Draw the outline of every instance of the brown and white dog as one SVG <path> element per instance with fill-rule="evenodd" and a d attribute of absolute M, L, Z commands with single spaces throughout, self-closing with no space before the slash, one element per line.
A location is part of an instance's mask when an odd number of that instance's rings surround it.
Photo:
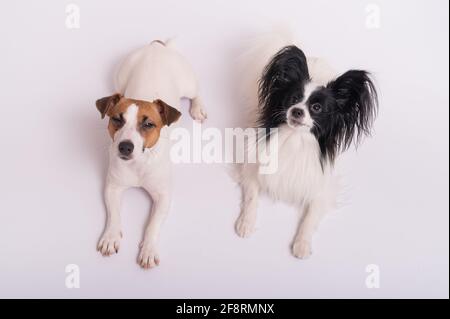
<path fill-rule="evenodd" d="M 153 268 L 159 264 L 157 242 L 161 225 L 169 209 L 171 197 L 171 175 L 169 150 L 170 144 L 168 127 L 179 119 L 182 114 L 178 111 L 181 98 L 191 98 L 190 114 L 194 120 L 202 121 L 206 119 L 198 93 L 198 83 L 190 64 L 168 43 L 155 41 L 128 56 L 121 65 L 115 79 L 117 94 L 97 100 L 96 105 L 103 117 L 109 116 L 108 130 L 113 142 L 110 148 L 110 160 L 106 183 L 105 198 L 107 213 L 106 227 L 97 248 L 105 257 L 118 253 L 122 236 L 119 211 L 122 193 L 127 189 L 133 187 L 142 187 L 149 193 L 153 201 L 150 219 L 144 234 L 138 261 L 143 268 Z"/>

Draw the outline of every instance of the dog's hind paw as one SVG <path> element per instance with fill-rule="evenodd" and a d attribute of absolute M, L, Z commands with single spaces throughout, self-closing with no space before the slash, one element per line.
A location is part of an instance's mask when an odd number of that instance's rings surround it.
<path fill-rule="evenodd" d="M 204 110 L 202 104 L 199 100 L 198 98 L 192 101 L 192 104 L 189 111 L 192 118 L 196 121 L 202 123 L 207 119 L 207 114 Z"/>

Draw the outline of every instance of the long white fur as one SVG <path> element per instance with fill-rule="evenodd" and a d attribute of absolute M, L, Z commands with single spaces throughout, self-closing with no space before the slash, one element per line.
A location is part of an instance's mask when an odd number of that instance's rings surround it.
<path fill-rule="evenodd" d="M 326 163 L 322 169 L 320 162 L 320 149 L 317 141 L 308 128 L 293 128 L 286 124 L 278 128 L 278 132 L 273 137 L 278 139 L 278 170 L 273 174 L 265 175 L 259 174 L 259 165 L 248 163 L 240 166 L 239 180 L 242 190 L 242 197 L 241 212 L 236 224 L 236 233 L 242 237 L 249 237 L 254 230 L 256 222 L 258 197 L 262 193 L 276 200 L 287 202 L 303 213 L 303 217 L 294 240 L 292 249 L 294 256 L 304 259 L 310 256 L 312 237 L 322 218 L 334 206 L 336 199 L 336 181 L 332 173 L 332 167 Z M 258 82 L 262 75 L 265 67 L 276 53 L 284 47 L 290 45 L 297 45 L 290 34 L 274 33 L 259 38 L 255 41 L 251 50 L 243 56 L 247 66 L 252 67 L 246 71 L 247 76 L 244 90 L 251 94 L 246 96 L 246 102 L 249 107 L 250 114 L 258 114 Z M 318 58 L 308 58 L 308 65 L 314 85 L 324 85 L 335 77 L 336 72 L 323 60 Z M 254 116 L 250 118 L 249 126 L 256 125 Z M 304 106 L 296 105 L 301 108 L 308 112 Z"/>
<path fill-rule="evenodd" d="M 153 201 L 150 219 L 145 231 L 138 260 L 139 264 L 144 268 L 151 268 L 157 266 L 159 262 L 157 243 L 161 225 L 169 209 L 171 197 L 171 172 L 169 132 L 167 126 L 162 129 L 160 138 L 155 146 L 142 152 L 144 141 L 137 129 L 137 119 L 138 107 L 132 103 L 128 108 L 124 115 L 126 121 L 124 126 L 116 133 L 110 148 L 110 160 L 105 191 L 105 199 L 107 211 L 107 221 L 105 230 L 98 246 L 99 251 L 104 255 L 111 255 L 118 252 L 122 235 L 120 220 L 120 203 L 123 192 L 127 189 L 133 187 L 142 187 L 149 193 Z M 160 99 L 175 108 L 179 109 L 180 99 L 187 96 L 192 102 L 190 112 L 193 119 L 200 121 L 206 119 L 198 93 L 198 87 L 197 80 L 192 69 L 186 60 L 169 44 L 164 45 L 158 42 L 153 42 L 129 55 L 121 65 L 115 79 L 117 92 L 130 99 L 149 101 Z M 133 160 L 125 161 L 119 158 L 118 145 L 125 140 L 130 140 L 134 145 Z"/>

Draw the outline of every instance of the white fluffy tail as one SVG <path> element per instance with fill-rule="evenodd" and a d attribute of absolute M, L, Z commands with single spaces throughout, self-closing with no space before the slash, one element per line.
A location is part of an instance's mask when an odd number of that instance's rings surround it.
<path fill-rule="evenodd" d="M 258 105 L 258 94 L 259 82 L 266 66 L 276 54 L 284 47 L 295 44 L 293 33 L 284 30 L 263 34 L 247 41 L 247 50 L 239 57 L 238 64 L 240 88 L 241 88 L 240 96 L 243 101 L 243 104 L 247 107 L 248 119 L 251 124 L 255 124 Z"/>
<path fill-rule="evenodd" d="M 308 57 L 307 60 L 309 72 L 311 77 L 312 81 L 320 85 L 326 86 L 329 82 L 333 80 L 337 77 L 337 73 L 335 69 L 331 67 L 331 66 L 325 59 L 316 57 Z"/>

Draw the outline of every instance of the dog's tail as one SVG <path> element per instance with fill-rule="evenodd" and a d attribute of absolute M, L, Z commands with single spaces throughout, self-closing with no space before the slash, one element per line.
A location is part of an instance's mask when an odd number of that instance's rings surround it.
<path fill-rule="evenodd" d="M 247 39 L 241 55 L 238 57 L 237 66 L 239 76 L 236 80 L 239 84 L 239 94 L 241 102 L 246 108 L 246 121 L 250 125 L 256 124 L 256 119 L 259 101 L 258 94 L 259 83 L 265 68 L 276 54 L 284 47 L 295 44 L 293 33 L 286 29 L 279 29 Z"/>
<path fill-rule="evenodd" d="M 157 43 L 169 48 L 174 47 L 175 40 L 174 36 L 163 41 L 158 39 L 151 42 L 151 44 Z"/>

